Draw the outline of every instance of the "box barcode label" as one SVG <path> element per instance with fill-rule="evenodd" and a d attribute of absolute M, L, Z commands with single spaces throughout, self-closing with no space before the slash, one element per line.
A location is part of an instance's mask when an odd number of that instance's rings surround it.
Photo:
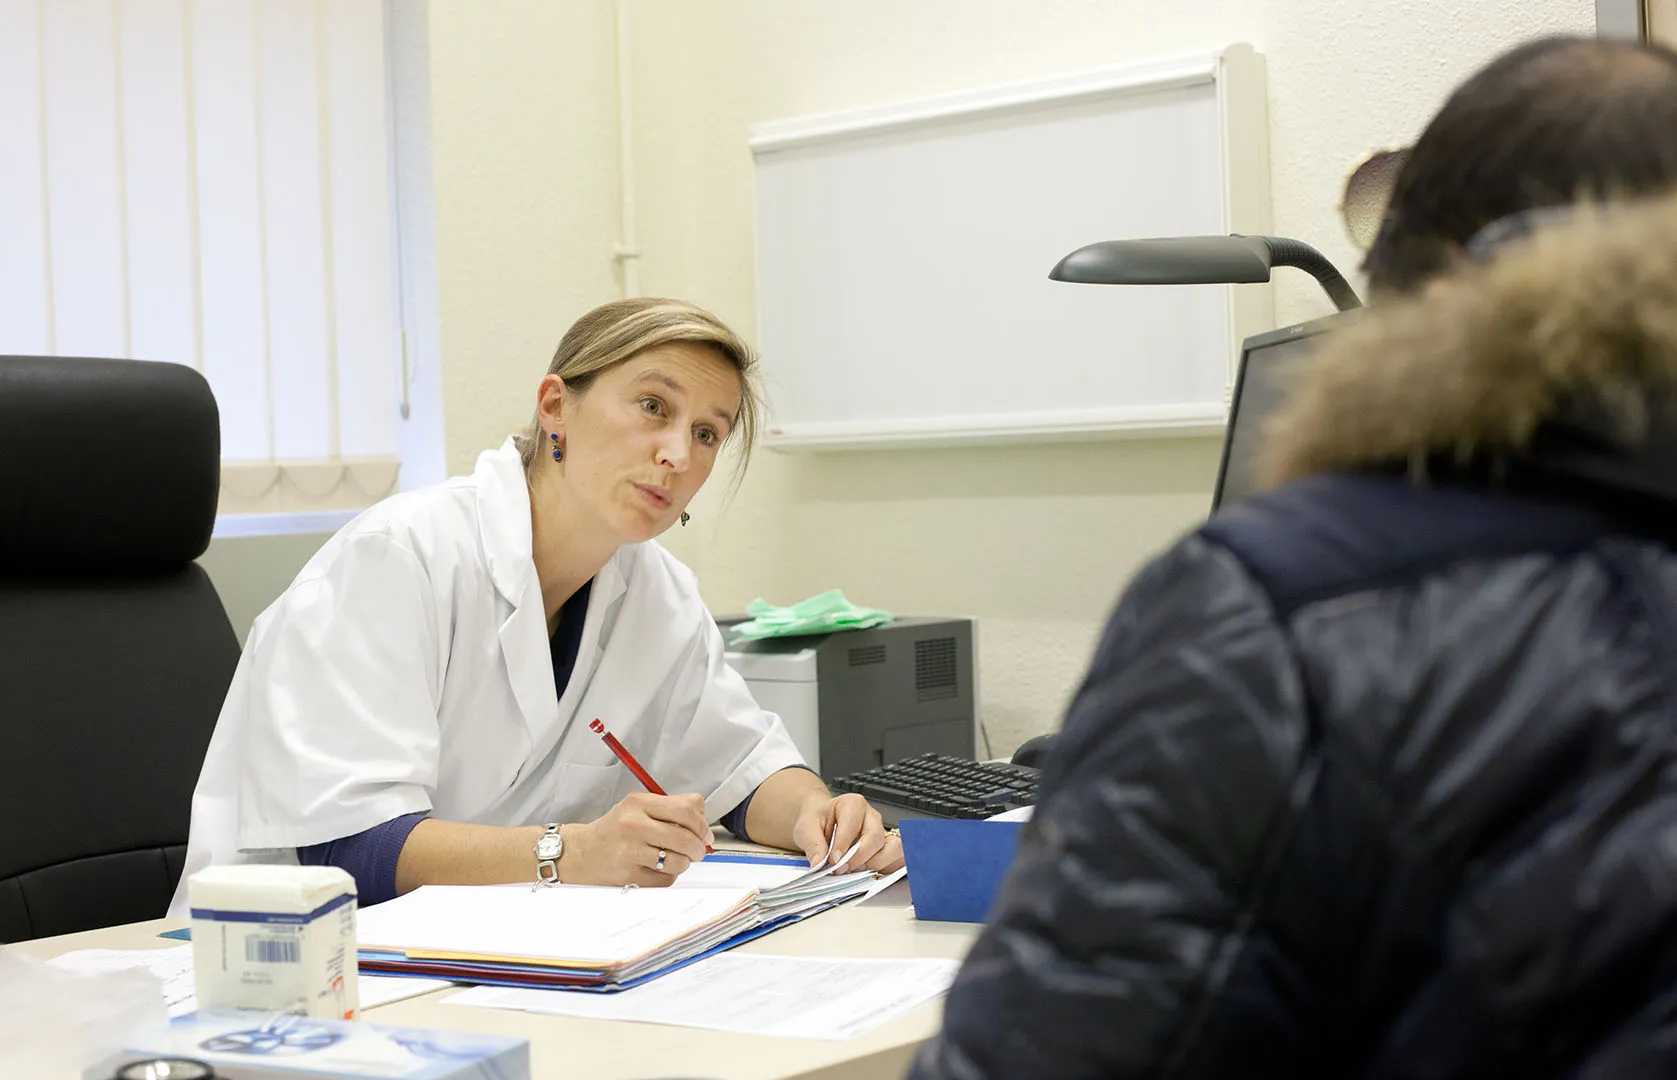
<path fill-rule="evenodd" d="M 300 963 L 301 957 L 300 941 L 294 938 L 279 938 L 247 937 L 245 941 L 246 961 L 256 963 Z"/>

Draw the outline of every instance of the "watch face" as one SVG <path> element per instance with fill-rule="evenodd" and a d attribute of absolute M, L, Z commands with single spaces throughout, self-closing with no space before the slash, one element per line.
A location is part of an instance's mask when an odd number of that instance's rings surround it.
<path fill-rule="evenodd" d="M 562 850 L 562 842 L 560 836 L 556 834 L 543 834 L 536 842 L 534 849 L 537 859 L 548 860 L 558 858 Z"/>

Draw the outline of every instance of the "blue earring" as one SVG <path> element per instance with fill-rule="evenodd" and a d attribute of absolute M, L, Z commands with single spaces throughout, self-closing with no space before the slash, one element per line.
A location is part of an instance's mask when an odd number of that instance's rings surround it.
<path fill-rule="evenodd" d="M 562 461 L 562 451 L 558 443 L 558 434 L 554 432 L 550 434 L 553 459 L 557 462 Z"/>

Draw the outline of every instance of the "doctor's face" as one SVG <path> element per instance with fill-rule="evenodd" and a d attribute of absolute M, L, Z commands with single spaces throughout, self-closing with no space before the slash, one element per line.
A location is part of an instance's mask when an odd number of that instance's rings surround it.
<path fill-rule="evenodd" d="M 688 343 L 672 343 L 651 348 L 598 375 L 585 393 L 567 393 L 561 409 L 564 476 L 570 489 L 624 544 L 646 540 L 672 526 L 709 476 L 741 406 L 741 385 L 737 370 L 710 347 Z"/>

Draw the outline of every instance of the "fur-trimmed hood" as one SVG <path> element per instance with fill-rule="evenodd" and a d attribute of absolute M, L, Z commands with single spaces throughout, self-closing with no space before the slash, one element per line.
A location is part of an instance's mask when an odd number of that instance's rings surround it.
<path fill-rule="evenodd" d="M 1580 214 L 1575 220 L 1542 230 L 1526 244 L 1486 265 L 1466 267 L 1412 299 L 1387 303 L 1367 312 L 1354 325 L 1326 336 L 1287 403 L 1271 421 L 1259 473 L 1264 487 L 1331 471 L 1408 466 L 1419 471 L 1437 461 L 1490 464 L 1524 459 L 1557 428 L 1583 430 L 1585 441 L 1614 454 L 1635 456 L 1664 435 L 1677 436 L 1669 406 L 1677 397 L 1677 198 Z M 1677 486 L 1677 459 L 1667 471 Z"/>

